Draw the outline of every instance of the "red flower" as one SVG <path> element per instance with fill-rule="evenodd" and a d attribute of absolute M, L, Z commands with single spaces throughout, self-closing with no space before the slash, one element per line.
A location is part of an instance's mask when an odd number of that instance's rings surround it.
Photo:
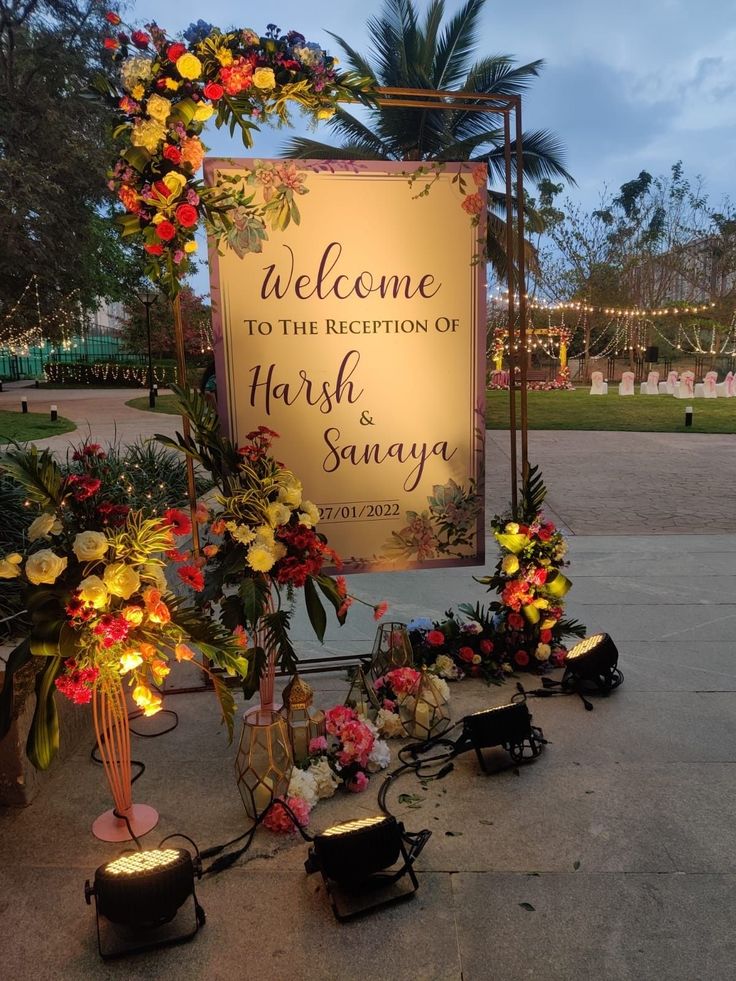
<path fill-rule="evenodd" d="M 218 83 L 210 81 L 203 87 L 203 94 L 208 100 L 217 101 L 224 95 L 224 87 Z"/>
<path fill-rule="evenodd" d="M 165 184 L 163 180 L 158 180 L 153 183 L 153 187 L 156 192 L 162 197 L 166 199 L 171 196 L 172 192 L 171 188 Z"/>
<path fill-rule="evenodd" d="M 168 143 L 164 148 L 163 153 L 164 158 L 177 165 L 181 162 L 181 151 L 178 147 Z"/>
<path fill-rule="evenodd" d="M 73 488 L 72 493 L 76 500 L 81 501 L 87 500 L 98 492 L 101 486 L 101 482 L 98 478 L 94 478 L 87 475 L 70 475 L 67 481 L 68 485 Z"/>
<path fill-rule="evenodd" d="M 118 41 L 114 38 L 110 37 L 106 37 L 103 42 L 104 48 L 108 50 L 113 50 L 118 49 L 119 45 Z"/>
<path fill-rule="evenodd" d="M 166 52 L 168 59 L 174 64 L 187 50 L 185 45 L 180 42 L 176 42 L 169 45 Z"/>
<path fill-rule="evenodd" d="M 379 620 L 385 615 L 388 610 L 388 603 L 384 601 L 380 602 L 382 603 L 376 604 L 373 608 L 373 617 L 375 621 Z"/>
<path fill-rule="evenodd" d="M 475 654 L 471 647 L 464 646 L 459 649 L 458 654 L 460 659 L 468 663 L 472 663 Z"/>
<path fill-rule="evenodd" d="M 440 630 L 432 630 L 428 632 L 426 639 L 431 646 L 442 646 L 445 642 L 445 636 Z"/>
<path fill-rule="evenodd" d="M 490 640 L 486 639 L 482 639 L 480 642 L 479 647 L 482 654 L 487 655 L 491 654 L 494 649 L 494 645 Z"/>
<path fill-rule="evenodd" d="M 120 16 L 116 13 L 111 11 L 105 12 L 105 18 L 110 25 L 116 26 L 120 24 L 121 20 Z"/>
<path fill-rule="evenodd" d="M 179 563 L 188 561 L 191 557 L 191 552 L 183 552 L 176 549 L 171 549 L 165 553 L 168 559 L 171 561 Z"/>
<path fill-rule="evenodd" d="M 176 236 L 176 228 L 170 221 L 164 220 L 155 226 L 156 234 L 162 241 L 170 241 Z"/>
<path fill-rule="evenodd" d="M 521 630 L 524 626 L 524 620 L 522 616 L 518 613 L 513 612 L 508 615 L 507 620 L 508 625 L 513 629 Z"/>
<path fill-rule="evenodd" d="M 150 244 L 145 244 L 144 248 L 149 254 L 159 256 L 163 254 L 164 250 L 163 246 L 159 243 L 152 243 Z"/>
<path fill-rule="evenodd" d="M 538 533 L 538 536 L 541 541 L 548 541 L 552 536 L 555 530 L 555 526 L 551 523 L 547 523 L 541 527 Z"/>
<path fill-rule="evenodd" d="M 526 667 L 529 663 L 529 656 L 527 652 L 522 649 L 518 649 L 514 655 L 514 660 L 518 666 L 522 667 Z"/>
<path fill-rule="evenodd" d="M 148 45 L 150 41 L 150 37 L 145 31 L 137 30 L 132 33 L 131 38 L 133 44 L 140 49 L 145 49 Z"/>
<path fill-rule="evenodd" d="M 535 569 L 531 576 L 531 579 L 534 584 L 538 586 L 544 585 L 546 582 L 548 574 L 546 568 L 540 567 Z"/>
<path fill-rule="evenodd" d="M 543 643 L 549 643 L 552 639 L 552 631 L 549 629 L 544 629 L 540 631 L 540 641 Z"/>
<path fill-rule="evenodd" d="M 182 227 L 189 228 L 195 226 L 198 220 L 198 213 L 196 208 L 189 204 L 183 203 L 176 208 L 175 216 L 177 221 Z"/>
<path fill-rule="evenodd" d="M 180 578 L 183 582 L 191 587 L 194 591 L 199 592 L 203 590 L 204 586 L 204 577 L 201 571 L 195 565 L 182 566 L 177 570 Z"/>
<path fill-rule="evenodd" d="M 192 529 L 191 520 L 189 516 L 184 512 L 178 509 L 169 509 L 164 512 L 163 519 L 166 524 L 171 528 L 174 534 L 178 537 L 190 534 Z"/>

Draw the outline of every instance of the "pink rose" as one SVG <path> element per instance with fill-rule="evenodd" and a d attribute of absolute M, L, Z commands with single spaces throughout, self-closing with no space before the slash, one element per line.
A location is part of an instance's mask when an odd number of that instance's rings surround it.
<path fill-rule="evenodd" d="M 309 741 L 308 751 L 310 755 L 318 754 L 327 751 L 327 739 L 323 736 L 318 736 Z"/>
<path fill-rule="evenodd" d="M 493 652 L 494 646 L 492 642 L 488 639 L 484 639 L 480 641 L 479 647 L 482 654 L 487 655 Z"/>
<path fill-rule="evenodd" d="M 348 790 L 353 793 L 359 793 L 364 791 L 368 785 L 368 778 L 363 771 L 358 771 L 352 779 L 347 785 Z"/>
<path fill-rule="evenodd" d="M 522 667 L 526 667 L 529 663 L 529 656 L 527 652 L 522 649 L 516 651 L 514 656 L 514 660 L 518 666 Z"/>

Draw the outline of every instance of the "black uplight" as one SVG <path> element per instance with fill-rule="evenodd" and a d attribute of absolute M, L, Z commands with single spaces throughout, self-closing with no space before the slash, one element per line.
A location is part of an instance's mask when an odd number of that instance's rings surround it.
<path fill-rule="evenodd" d="M 541 729 L 532 725 L 532 717 L 525 702 L 522 701 L 480 711 L 464 718 L 462 734 L 455 745 L 455 755 L 470 749 L 474 749 L 483 772 L 489 772 L 482 751 L 489 748 L 502 747 L 508 752 L 514 762 L 518 762 L 539 756 L 545 743 Z"/>
<path fill-rule="evenodd" d="M 106 959 L 187 940 L 192 938 L 204 921 L 204 915 L 196 899 L 193 877 L 202 875 L 199 860 L 195 861 L 187 849 L 169 849 L 140 850 L 126 854 L 96 870 L 93 885 L 84 884 L 87 904 L 94 896 L 97 919 L 98 943 L 101 956 Z M 186 912 L 179 913 L 191 896 L 193 915 L 191 922 Z"/>
<path fill-rule="evenodd" d="M 336 918 L 341 921 L 347 921 L 370 911 L 411 897 L 418 890 L 418 882 L 412 864 L 429 836 L 429 832 L 421 832 L 416 836 L 408 836 L 403 827 L 393 816 L 374 816 L 334 825 L 315 837 L 305 866 L 308 873 L 320 872 L 325 883 Z"/>
<path fill-rule="evenodd" d="M 609 635 L 604 632 L 585 638 L 568 651 L 565 661 L 565 671 L 561 683 L 563 689 L 581 692 L 597 691 L 603 694 L 608 694 L 623 682 L 623 674 L 618 668 L 618 650 Z"/>

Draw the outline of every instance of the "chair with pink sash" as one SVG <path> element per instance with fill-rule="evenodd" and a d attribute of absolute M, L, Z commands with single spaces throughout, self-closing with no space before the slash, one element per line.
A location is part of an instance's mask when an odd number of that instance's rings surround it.
<path fill-rule="evenodd" d="M 685 399 L 694 397 L 694 373 L 690 371 L 686 371 L 681 374 L 679 381 L 676 386 L 674 394 L 676 398 Z"/>
<path fill-rule="evenodd" d="M 640 393 L 644 395 L 659 395 L 659 371 L 649 371 L 646 382 L 642 382 L 640 388 Z"/>
<path fill-rule="evenodd" d="M 634 372 L 628 371 L 622 373 L 622 379 L 619 385 L 619 396 L 631 396 L 635 395 L 634 384 L 635 375 Z"/>
<path fill-rule="evenodd" d="M 659 390 L 660 394 L 674 395 L 676 386 L 678 382 L 678 373 L 673 370 L 668 373 L 666 381 L 662 382 L 659 382 Z"/>
<path fill-rule="evenodd" d="M 591 375 L 591 384 L 590 395 L 608 395 L 608 385 L 603 379 L 603 373 L 600 371 L 594 371 Z"/>
<path fill-rule="evenodd" d="M 734 375 L 732 371 L 729 371 L 725 377 L 724 381 L 716 384 L 716 390 L 718 397 L 734 397 Z"/>
<path fill-rule="evenodd" d="M 703 398 L 717 398 L 717 372 L 711 371 L 706 374 L 703 383 Z"/>

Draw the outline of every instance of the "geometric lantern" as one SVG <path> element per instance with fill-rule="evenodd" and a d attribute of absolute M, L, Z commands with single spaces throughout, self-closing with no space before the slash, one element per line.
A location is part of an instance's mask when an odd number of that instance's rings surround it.
<path fill-rule="evenodd" d="M 450 718 L 448 705 L 435 680 L 426 669 L 422 668 L 416 695 L 407 695 L 399 701 L 399 716 L 408 736 L 424 742 L 441 734 L 449 726 Z"/>
<path fill-rule="evenodd" d="M 308 758 L 310 740 L 325 734 L 325 716 L 322 710 L 315 711 L 311 709 L 313 698 L 313 688 L 296 673 L 283 691 L 283 706 L 280 711 L 286 720 L 294 764 L 299 764 Z"/>
<path fill-rule="evenodd" d="M 236 778 L 246 812 L 253 823 L 268 807 L 273 799 L 285 796 L 291 775 L 293 758 L 286 721 L 278 712 L 260 709 L 248 714 L 244 719 L 239 746 L 235 762 Z"/>
<path fill-rule="evenodd" d="M 362 666 L 359 665 L 355 670 L 344 704 L 354 710 L 358 715 L 374 721 L 380 708 L 380 704 L 373 686 L 366 677 Z"/>
<path fill-rule="evenodd" d="M 369 673 L 374 680 L 379 677 L 396 668 L 413 667 L 413 652 L 407 629 L 407 625 L 400 622 L 390 622 L 379 625 L 376 635 L 369 667 Z"/>
<path fill-rule="evenodd" d="M 603 694 L 608 694 L 623 682 L 623 674 L 618 668 L 618 651 L 610 636 L 604 632 L 585 638 L 568 650 L 564 662 L 565 672 L 561 684 L 564 689 L 589 692 L 597 691 Z"/>

